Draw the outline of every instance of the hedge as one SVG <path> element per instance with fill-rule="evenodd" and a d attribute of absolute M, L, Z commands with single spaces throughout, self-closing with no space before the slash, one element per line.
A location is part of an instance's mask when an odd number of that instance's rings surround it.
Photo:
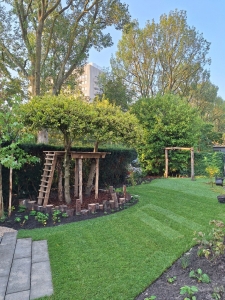
<path fill-rule="evenodd" d="M 45 159 L 45 155 L 43 151 L 64 151 L 63 147 L 59 147 L 45 144 L 25 144 L 19 146 L 30 154 L 40 158 L 40 162 L 35 164 L 26 164 L 19 170 L 13 170 L 13 193 L 17 195 L 18 198 L 24 197 L 35 198 L 38 196 L 38 192 Z M 104 188 L 110 185 L 117 186 L 125 182 L 127 174 L 127 165 L 138 156 L 134 149 L 120 148 L 108 148 L 99 148 L 99 152 L 109 152 L 112 154 L 107 154 L 105 158 L 100 160 L 99 188 Z M 3 167 L 3 195 L 4 199 L 8 199 L 9 175 L 9 170 Z M 90 164 L 90 160 L 83 161 L 83 184 L 86 185 Z M 70 150 L 75 151 L 92 152 L 94 148 L 88 147 L 74 147 Z M 72 160 L 71 165 L 71 187 L 74 183 L 74 176 L 73 172 L 74 168 L 74 163 Z M 53 182 L 52 188 L 57 188 L 57 180 L 55 175 Z"/>

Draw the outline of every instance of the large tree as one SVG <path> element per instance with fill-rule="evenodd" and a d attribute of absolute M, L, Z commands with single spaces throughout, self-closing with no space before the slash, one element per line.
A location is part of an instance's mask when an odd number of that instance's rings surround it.
<path fill-rule="evenodd" d="M 193 108 L 186 102 L 177 95 L 167 94 L 161 96 L 159 95 L 153 98 L 146 98 L 138 100 L 132 107 L 131 110 L 138 118 L 144 129 L 143 139 L 137 146 L 140 161 L 145 171 L 150 174 L 163 174 L 165 162 L 164 149 L 166 147 L 192 147 L 198 144 L 199 139 L 201 132 L 202 121 L 198 115 L 197 110 Z M 174 160 L 170 159 L 170 171 L 175 170 L 180 170 L 186 166 L 186 156 L 179 155 L 178 157 L 173 153 Z"/>
<path fill-rule="evenodd" d="M 94 47 L 98 50 L 112 45 L 111 35 L 104 30 L 109 26 L 114 25 L 116 29 L 121 29 L 129 20 L 127 5 L 122 4 L 120 0 L 70 0 L 66 1 L 60 0 L 6 0 L 1 2 L 0 7 L 0 29 L 1 37 L 0 39 L 1 59 L 2 64 L 7 68 L 16 71 L 18 75 L 26 80 L 31 92 L 32 96 L 41 94 L 50 89 L 54 95 L 59 94 L 63 84 L 73 76 L 74 70 L 78 70 L 86 62 L 90 48 Z"/>
<path fill-rule="evenodd" d="M 72 96 L 68 97 L 61 94 L 57 96 L 48 95 L 42 96 L 37 96 L 31 99 L 28 103 L 24 104 L 22 108 L 24 115 L 25 124 L 30 126 L 33 129 L 45 128 L 60 131 L 63 136 L 65 153 L 64 158 L 64 175 L 65 179 L 64 186 L 65 200 L 68 204 L 71 202 L 70 193 L 70 183 L 69 185 L 70 177 L 70 158 L 69 153 L 72 143 L 80 139 L 90 132 L 91 128 L 91 122 L 93 118 L 94 111 L 92 110 L 90 105 L 81 98 Z"/>
<path fill-rule="evenodd" d="M 124 78 L 128 87 L 136 93 L 136 97 L 150 97 L 155 96 L 159 91 L 162 95 L 169 92 L 184 96 L 188 95 L 191 87 L 200 81 L 202 81 L 209 76 L 206 66 L 210 64 L 210 60 L 207 56 L 210 44 L 204 38 L 194 27 L 190 27 L 187 23 L 186 11 L 179 11 L 175 10 L 166 15 L 161 15 L 159 23 L 148 21 L 145 27 L 141 29 L 137 21 L 135 21 L 127 26 L 123 32 L 122 38 L 118 44 L 118 50 L 115 56 L 111 61 L 113 72 L 120 78 Z"/>

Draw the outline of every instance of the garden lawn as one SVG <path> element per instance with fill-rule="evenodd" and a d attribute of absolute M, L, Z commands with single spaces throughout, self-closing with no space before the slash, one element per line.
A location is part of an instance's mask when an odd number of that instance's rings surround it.
<path fill-rule="evenodd" d="M 31 230 L 20 230 L 18 237 L 31 237 L 35 240 L 47 239 L 48 243 L 54 290 L 54 295 L 45 299 L 85 300 L 89 299 L 96 300 L 124 300 L 133 299 L 158 277 L 178 258 L 193 245 L 193 231 L 206 231 L 209 226 L 209 221 L 213 219 L 225 220 L 225 204 L 218 203 L 216 196 L 224 190 L 220 187 L 211 187 L 207 179 L 198 179 L 194 181 L 187 179 L 157 179 L 148 184 L 144 184 L 129 188 L 129 192 L 140 196 L 139 203 L 121 212 L 104 217 L 55 227 Z"/>

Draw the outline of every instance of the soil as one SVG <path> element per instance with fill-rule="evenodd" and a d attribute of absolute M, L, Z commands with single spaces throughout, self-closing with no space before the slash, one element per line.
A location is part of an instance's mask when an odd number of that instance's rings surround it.
<path fill-rule="evenodd" d="M 225 293 L 223 292 L 225 289 L 225 254 L 215 262 L 211 262 L 204 257 L 199 257 L 197 254 L 197 245 L 191 249 L 179 259 L 167 270 L 153 283 L 142 293 L 134 300 L 152 299 L 150 297 L 154 295 L 156 300 L 182 300 L 189 296 L 188 294 L 180 295 L 180 288 L 184 286 L 194 286 L 198 288 L 198 292 L 193 293 L 195 294 L 197 300 L 208 300 L 215 299 L 220 300 L 225 299 Z M 203 273 L 207 274 L 210 279 L 210 283 L 204 283 L 198 282 L 198 280 L 194 278 L 190 278 L 189 275 L 190 271 L 192 270 L 196 271 L 197 269 L 201 269 Z M 182 267 L 182 262 L 188 261 L 188 266 L 185 268 Z M 169 283 L 167 279 L 177 277 L 173 283 Z M 215 294 L 213 299 L 213 293 L 216 292 L 219 294 Z M 188 299 L 193 299 L 189 297 Z"/>
<path fill-rule="evenodd" d="M 138 200 L 132 200 L 130 195 L 128 194 L 129 201 L 122 205 L 120 205 L 119 209 L 110 209 L 110 208 L 105 211 L 97 209 L 95 213 L 80 214 L 80 215 L 73 214 L 73 216 L 65 217 L 61 214 L 58 222 L 54 222 L 52 219 L 52 214 L 50 213 L 45 227 L 49 227 L 56 226 L 69 223 L 92 219 L 94 218 L 106 216 L 113 213 L 117 213 L 137 203 Z M 30 212 L 27 208 L 24 212 L 19 212 L 18 201 L 13 203 L 15 207 L 15 211 L 12 211 L 11 216 L 6 218 L 4 222 L 0 222 L 0 226 L 15 229 L 15 230 L 26 229 L 43 228 L 43 224 L 36 220 L 35 216 L 30 216 Z M 110 200 L 111 196 L 108 191 L 100 190 L 99 192 L 98 199 L 95 199 L 95 195 L 93 191 L 90 196 L 83 195 L 83 202 L 80 209 L 88 209 L 88 204 L 93 203 L 97 203 L 102 204 L 104 200 Z M 57 192 L 52 191 L 49 199 L 48 204 L 51 204 L 55 207 L 61 205 L 66 205 L 65 201 L 59 201 L 58 199 Z M 67 205 L 67 209 L 76 209 L 76 199 L 71 193 L 71 203 Z M 124 197 L 119 192 L 117 197 Z M 28 220 L 25 220 L 26 216 L 28 216 Z"/>

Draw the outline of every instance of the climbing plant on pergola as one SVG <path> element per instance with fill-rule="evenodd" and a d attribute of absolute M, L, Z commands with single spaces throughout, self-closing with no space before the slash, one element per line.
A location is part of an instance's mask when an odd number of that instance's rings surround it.
<path fill-rule="evenodd" d="M 165 178 L 168 178 L 168 161 L 169 163 L 168 156 L 168 150 L 189 150 L 191 153 L 191 180 L 194 180 L 194 149 L 193 147 L 189 148 L 181 147 L 166 147 L 165 150 Z"/>

